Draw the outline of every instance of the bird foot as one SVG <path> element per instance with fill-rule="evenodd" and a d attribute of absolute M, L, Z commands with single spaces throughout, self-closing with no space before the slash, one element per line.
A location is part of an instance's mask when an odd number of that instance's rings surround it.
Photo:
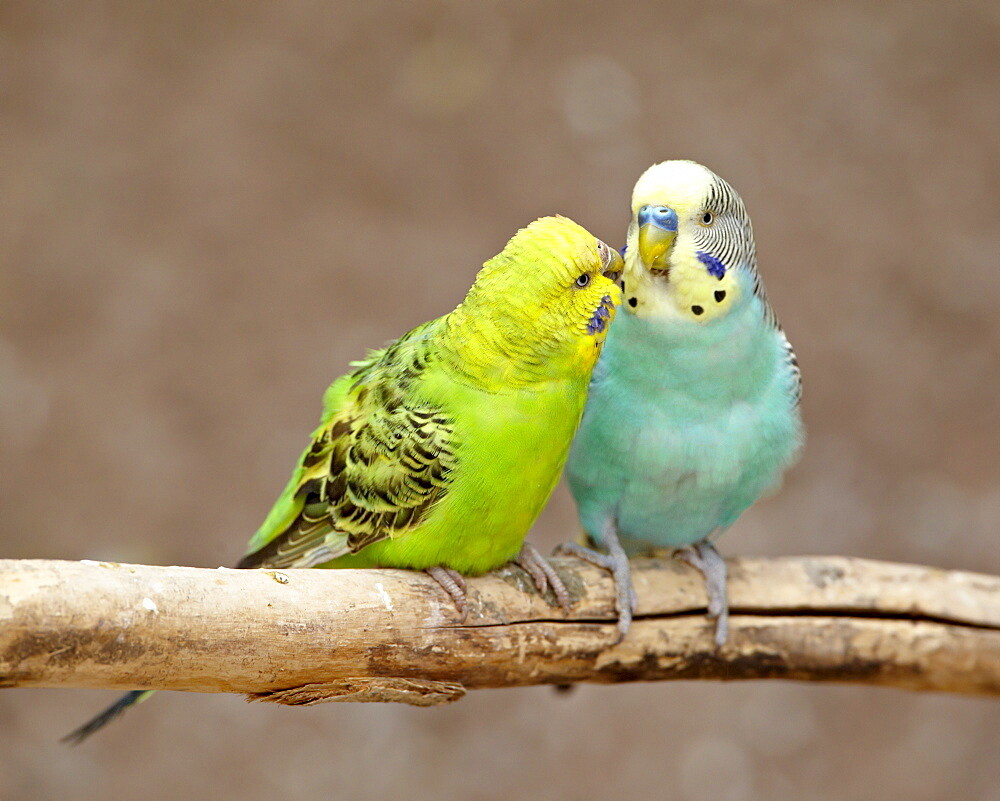
<path fill-rule="evenodd" d="M 556 548 L 556 553 L 575 556 L 596 566 L 611 571 L 614 582 L 616 610 L 618 614 L 618 636 L 616 643 L 621 642 L 629 631 L 637 603 L 637 597 L 632 585 L 630 563 L 614 535 L 614 547 L 609 547 L 609 554 L 604 554 L 575 543 L 564 543 Z"/>
<path fill-rule="evenodd" d="M 425 569 L 425 573 L 435 580 L 454 602 L 460 616 L 461 622 L 465 622 L 468 614 L 468 605 L 466 591 L 467 587 L 464 577 L 456 571 L 442 566 L 436 566 Z"/>
<path fill-rule="evenodd" d="M 551 588 L 559 606 L 568 612 L 572 604 L 569 594 L 562 580 L 551 565 L 532 544 L 525 542 L 514 562 L 526 571 L 532 578 L 539 593 L 544 596 L 548 588 Z"/>
<path fill-rule="evenodd" d="M 723 646 L 728 638 L 729 618 L 729 608 L 727 592 L 727 570 L 725 561 L 710 542 L 705 540 L 676 551 L 678 557 L 702 573 L 704 578 L 708 597 L 708 616 L 716 620 L 715 641 L 717 646 Z"/>

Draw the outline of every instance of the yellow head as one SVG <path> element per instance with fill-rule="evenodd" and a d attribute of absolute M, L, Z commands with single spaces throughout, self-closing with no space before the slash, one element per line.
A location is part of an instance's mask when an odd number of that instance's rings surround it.
<path fill-rule="evenodd" d="M 625 262 L 624 297 L 629 311 L 639 317 L 688 320 L 703 324 L 728 314 L 748 292 L 762 292 L 757 272 L 754 240 L 750 220 L 741 198 L 727 182 L 703 166 L 691 161 L 666 161 L 652 166 L 640 177 L 633 191 L 632 218 L 628 234 Z"/>
<path fill-rule="evenodd" d="M 468 370 L 492 384 L 515 386 L 571 375 L 587 376 L 596 362 L 622 295 L 617 282 L 624 266 L 618 252 L 572 221 L 559 216 L 540 218 L 516 234 L 499 254 L 486 263 L 462 304 L 449 317 L 450 338 Z"/>

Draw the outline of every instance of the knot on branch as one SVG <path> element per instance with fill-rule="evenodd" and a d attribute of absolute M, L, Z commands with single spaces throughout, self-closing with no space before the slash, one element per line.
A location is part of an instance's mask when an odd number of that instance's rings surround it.
<path fill-rule="evenodd" d="M 464 696 L 466 691 L 460 683 L 416 679 L 383 677 L 352 677 L 334 681 L 308 684 L 291 688 L 248 694 L 246 699 L 251 702 L 260 701 L 291 705 L 312 705 L 329 702 L 386 702 L 401 703 L 421 707 L 437 706 L 454 702 Z"/>

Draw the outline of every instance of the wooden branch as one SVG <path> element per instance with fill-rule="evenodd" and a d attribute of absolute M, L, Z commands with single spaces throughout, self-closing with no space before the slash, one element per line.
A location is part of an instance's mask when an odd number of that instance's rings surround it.
<path fill-rule="evenodd" d="M 470 614 L 464 624 L 439 586 L 421 573 L 396 570 L 217 570 L 85 562 L 0 560 L 0 687 L 153 688 L 208 692 L 244 692 L 257 699 L 300 705 L 328 700 L 391 701 L 430 705 L 454 701 L 468 689 L 582 682 L 616 682 L 637 680 L 774 678 L 847 682 L 986 695 L 1000 695 L 1000 577 L 839 557 L 730 560 L 731 633 L 727 645 L 715 648 L 700 575 L 666 556 L 634 562 L 639 606 L 631 634 L 616 646 L 611 581 L 605 573 L 573 559 L 554 560 L 573 596 L 574 606 L 567 615 L 534 593 L 525 574 L 515 566 L 469 582 Z"/>

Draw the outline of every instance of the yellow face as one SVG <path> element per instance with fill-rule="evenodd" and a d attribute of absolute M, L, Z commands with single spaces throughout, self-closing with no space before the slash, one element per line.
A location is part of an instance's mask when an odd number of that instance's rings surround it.
<path fill-rule="evenodd" d="M 598 258 L 596 264 L 592 264 L 586 272 L 581 272 L 573 283 L 577 291 L 572 303 L 573 310 L 570 314 L 576 318 L 577 347 L 575 352 L 586 370 L 592 369 L 598 358 L 617 310 L 621 303 L 622 295 L 618 282 L 624 270 L 623 260 L 619 252 L 602 241 L 595 239 Z"/>
<path fill-rule="evenodd" d="M 456 345 L 468 367 L 490 385 L 507 388 L 565 378 L 587 378 L 598 358 L 622 295 L 618 283 L 624 266 L 620 254 L 575 223 L 563 217 L 546 217 L 535 221 L 512 238 L 503 251 L 485 265 L 465 300 L 452 316 L 461 322 L 462 339 Z"/>
<path fill-rule="evenodd" d="M 750 224 L 741 200 L 727 183 L 706 168 L 692 162 L 672 161 L 653 166 L 640 177 L 633 192 L 632 217 L 627 243 L 624 296 L 627 311 L 640 317 L 685 320 L 703 324 L 727 314 L 739 301 L 744 290 L 737 276 L 737 267 L 754 269 L 754 248 Z"/>
<path fill-rule="evenodd" d="M 617 309 L 621 302 L 621 291 L 618 284 L 624 268 L 623 259 L 616 250 L 589 234 L 571 242 L 570 247 L 562 253 L 563 265 L 546 276 L 547 286 L 543 292 L 535 324 L 538 334 L 550 336 L 557 345 L 549 352 L 554 360 L 568 359 L 574 369 L 590 371 L 596 363 Z"/>

